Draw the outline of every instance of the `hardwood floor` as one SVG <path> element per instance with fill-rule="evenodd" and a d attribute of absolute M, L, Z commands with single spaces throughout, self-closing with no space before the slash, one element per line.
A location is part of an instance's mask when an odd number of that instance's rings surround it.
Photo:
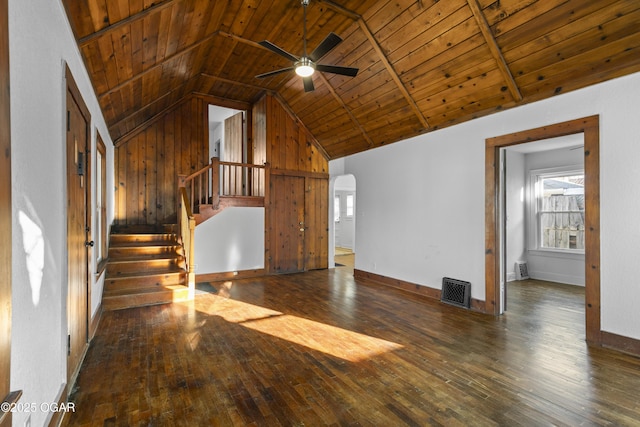
<path fill-rule="evenodd" d="M 73 397 L 77 411 L 64 421 L 69 425 L 291 426 L 346 425 L 358 426 L 493 425 L 640 425 L 640 359 L 601 348 L 589 348 L 584 341 L 584 297 L 582 288 L 527 282 L 509 283 L 509 311 L 502 317 L 487 316 L 376 285 L 356 284 L 348 269 L 335 269 L 211 284 L 217 293 L 200 291 L 193 302 L 105 312 L 79 376 Z"/>

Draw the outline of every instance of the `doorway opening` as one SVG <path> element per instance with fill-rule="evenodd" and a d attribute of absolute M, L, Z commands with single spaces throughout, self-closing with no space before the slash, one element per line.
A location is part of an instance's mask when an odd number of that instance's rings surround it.
<path fill-rule="evenodd" d="M 247 161 L 247 144 L 246 121 L 246 112 L 244 111 L 213 105 L 208 105 L 209 154 L 209 157 L 217 157 L 223 161 L 230 161 L 242 163 Z"/>
<path fill-rule="evenodd" d="M 353 269 L 355 264 L 356 242 L 355 240 L 356 236 L 355 230 L 356 224 L 356 177 L 350 174 L 338 176 L 334 181 L 333 194 L 333 236 L 334 262 L 336 267 L 348 267 Z"/>
<path fill-rule="evenodd" d="M 584 202 L 586 206 L 584 224 L 585 231 L 584 240 L 585 278 L 585 326 L 587 343 L 601 345 L 600 292 L 600 250 L 599 137 L 599 115 L 557 124 L 487 139 L 485 145 L 485 177 L 486 181 L 485 224 L 485 312 L 498 315 L 504 311 L 504 285 L 505 281 L 504 266 L 504 235 L 500 207 L 504 202 L 500 188 L 501 171 L 504 164 L 502 160 L 503 148 L 530 142 L 577 134 L 584 134 Z"/>
<path fill-rule="evenodd" d="M 541 280 L 549 284 L 548 290 L 553 290 L 553 283 L 584 287 L 584 234 L 584 135 L 580 133 L 501 148 L 504 165 L 501 180 L 501 234 L 504 234 L 502 253 L 501 279 L 504 283 L 501 306 L 508 311 L 509 290 L 514 282 L 529 278 Z"/>

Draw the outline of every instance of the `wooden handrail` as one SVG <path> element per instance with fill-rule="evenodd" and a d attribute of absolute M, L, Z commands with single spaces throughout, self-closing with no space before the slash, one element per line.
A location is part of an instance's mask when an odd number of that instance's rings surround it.
<path fill-rule="evenodd" d="M 195 230 L 195 219 L 191 210 L 188 195 L 185 187 L 179 187 L 179 197 L 178 228 L 179 241 L 183 248 L 185 259 L 185 263 L 188 276 L 188 284 L 190 297 L 193 297 L 195 293 L 195 252 L 194 242 Z"/>
<path fill-rule="evenodd" d="M 19 391 L 14 391 L 9 393 L 2 401 L 3 409 L 6 404 L 10 410 L 13 406 L 18 402 L 23 393 L 22 390 L 17 390 Z M 4 425 L 3 423 L 8 419 L 12 411 L 4 409 L 0 411 L 0 426 Z"/>
<path fill-rule="evenodd" d="M 265 178 L 269 164 L 259 165 L 255 164 L 221 161 L 216 157 L 211 157 L 211 163 L 188 176 L 180 176 L 179 187 L 185 187 L 192 212 L 197 212 L 199 206 L 203 204 L 217 207 L 221 197 L 235 197 L 239 196 L 246 197 L 264 197 L 265 191 Z"/>

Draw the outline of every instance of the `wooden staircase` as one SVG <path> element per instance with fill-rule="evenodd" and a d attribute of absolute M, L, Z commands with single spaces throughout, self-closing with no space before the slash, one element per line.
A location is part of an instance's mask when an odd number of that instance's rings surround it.
<path fill-rule="evenodd" d="M 185 259 L 181 245 L 179 245 L 175 231 L 175 226 L 120 226 L 114 225 L 111 232 L 109 250 L 109 256 L 102 302 L 104 310 L 115 310 L 142 306 L 190 300 Z"/>

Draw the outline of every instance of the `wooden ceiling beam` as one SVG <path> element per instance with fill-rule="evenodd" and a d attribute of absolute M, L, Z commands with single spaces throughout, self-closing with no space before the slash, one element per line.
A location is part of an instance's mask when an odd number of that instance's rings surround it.
<path fill-rule="evenodd" d="M 354 124 L 360 131 L 370 147 L 373 147 L 373 142 L 357 119 L 342 99 L 336 92 L 335 90 L 330 84 L 326 78 L 322 73 L 317 73 L 319 77 L 327 87 L 331 94 L 347 113 L 350 118 Z"/>
<path fill-rule="evenodd" d="M 98 95 L 98 99 L 101 100 L 105 97 L 117 91 L 131 83 L 141 78 L 145 75 L 152 72 L 167 63 L 186 54 L 199 47 L 203 44 L 208 42 L 216 36 L 219 35 L 219 32 L 215 32 L 197 42 L 192 44 L 180 51 L 178 51 L 172 55 L 164 59 L 153 66 L 111 88 L 107 91 Z"/>
<path fill-rule="evenodd" d="M 240 86 L 251 89 L 256 90 L 263 91 L 266 89 L 265 88 L 261 86 L 253 85 L 220 77 L 205 73 L 201 73 L 202 76 L 208 78 L 216 80 L 225 83 L 236 86 Z"/>
<path fill-rule="evenodd" d="M 396 85 L 412 109 L 424 128 L 429 129 L 430 127 L 422 112 L 413 98 L 402 82 L 395 70 L 382 50 L 379 44 L 368 27 L 362 16 L 339 5 L 329 0 L 319 0 L 335 11 L 344 15 L 356 21 L 367 38 L 381 61 L 384 65 Z"/>
<path fill-rule="evenodd" d="M 330 8 L 339 13 L 350 18 L 355 21 L 361 20 L 363 18 L 358 14 L 337 4 L 332 1 L 328 0 L 319 0 L 319 2 L 325 4 Z"/>
<path fill-rule="evenodd" d="M 377 41 L 363 19 L 359 19 L 358 23 L 370 42 L 373 48 L 403 96 L 406 100 L 425 129 L 429 129 L 430 126 L 417 104 L 403 83 L 390 62 L 385 55 Z"/>
<path fill-rule="evenodd" d="M 522 95 L 514 79 L 494 36 L 483 12 L 477 0 L 466 0 L 477 22 L 483 36 L 491 53 L 494 58 L 501 73 L 514 100 L 519 101 L 523 99 Z"/>
<path fill-rule="evenodd" d="M 165 0 L 126 18 L 119 21 L 113 24 L 103 28 L 96 32 L 81 38 L 78 40 L 78 44 L 81 49 L 95 40 L 109 33 L 117 30 L 136 21 L 144 18 L 153 13 L 158 12 L 172 5 L 175 0 Z"/>

